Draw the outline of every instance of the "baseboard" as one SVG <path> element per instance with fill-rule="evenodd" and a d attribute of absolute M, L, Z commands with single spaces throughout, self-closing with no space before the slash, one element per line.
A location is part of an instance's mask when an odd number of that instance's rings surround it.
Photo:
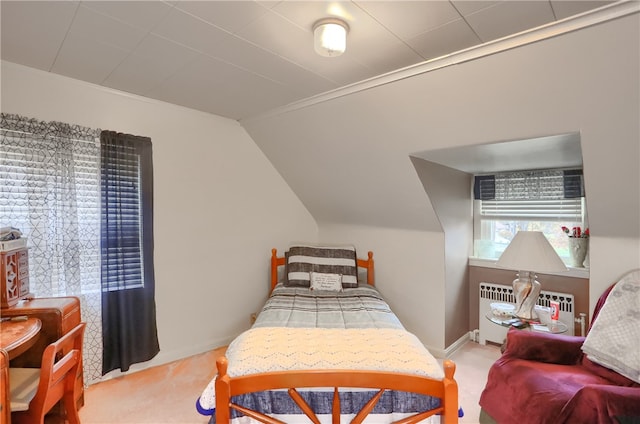
<path fill-rule="evenodd" d="M 427 348 L 432 355 L 437 358 L 445 359 L 450 357 L 453 353 L 470 341 L 470 333 L 466 333 L 448 347 L 444 349 L 434 348 L 427 346 Z"/>
<path fill-rule="evenodd" d="M 168 351 L 161 350 L 158 355 L 149 361 L 143 363 L 133 364 L 127 372 L 123 372 L 119 370 L 115 370 L 105 375 L 101 379 L 88 383 L 93 384 L 97 383 L 144 370 L 203 353 L 223 346 L 227 346 L 235 337 L 228 337 L 204 344 L 181 349 L 176 349 Z M 466 333 L 448 347 L 444 349 L 433 348 L 426 346 L 429 351 L 437 358 L 448 358 L 457 350 L 470 341 L 470 333 Z"/>
<path fill-rule="evenodd" d="M 452 354 L 463 346 L 467 343 L 471 341 L 470 337 L 470 333 L 466 333 L 448 347 L 445 350 L 445 354 L 447 358 L 451 356 Z"/>
<path fill-rule="evenodd" d="M 207 352 L 223 346 L 227 346 L 236 337 L 228 337 L 209 342 L 209 343 L 193 346 L 186 348 L 176 349 L 168 351 L 161 348 L 160 352 L 152 359 L 143 363 L 133 364 L 128 371 L 124 372 L 117 370 L 111 371 L 98 380 L 88 383 L 93 384 L 141 371 L 162 365 L 189 357 Z M 212 363 L 212 368 L 216 365 Z"/>

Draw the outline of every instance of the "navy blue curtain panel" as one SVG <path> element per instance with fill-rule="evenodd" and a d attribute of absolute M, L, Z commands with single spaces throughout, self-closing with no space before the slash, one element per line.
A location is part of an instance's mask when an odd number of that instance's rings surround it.
<path fill-rule="evenodd" d="M 115 369 L 127 371 L 130 365 L 152 359 L 159 351 L 156 320 L 153 250 L 153 172 L 151 139 L 109 131 L 101 131 L 101 268 L 103 344 L 103 375 Z"/>
<path fill-rule="evenodd" d="M 474 200 L 491 200 L 495 199 L 495 175 L 483 175 L 481 176 L 475 176 L 474 189 Z"/>
<path fill-rule="evenodd" d="M 584 189 L 583 170 L 581 169 L 577 169 L 575 170 L 565 170 L 564 173 L 563 183 L 564 187 L 564 195 L 566 199 L 573 198 L 585 197 Z"/>

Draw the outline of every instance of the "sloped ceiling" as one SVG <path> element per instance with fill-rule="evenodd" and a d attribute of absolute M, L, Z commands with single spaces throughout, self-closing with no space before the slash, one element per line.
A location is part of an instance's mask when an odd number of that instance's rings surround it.
<path fill-rule="evenodd" d="M 525 1 L 519 0 L 497 1 L 396 1 L 365 0 L 349 1 L 256 1 L 252 0 L 212 1 L 112 1 L 2 1 L 1 5 L 1 54 L 3 60 L 238 120 L 262 113 L 267 110 L 404 67 L 582 13 L 612 3 L 608 1 Z M 324 17 L 340 17 L 350 25 L 347 52 L 339 57 L 327 58 L 318 56 L 313 50 L 313 23 Z"/>
<path fill-rule="evenodd" d="M 266 1 L 147 1 L 1 1 L 2 59 L 97 84 L 239 120 L 319 223 L 331 222 L 437 231 L 441 229 L 410 159 L 412 155 L 425 159 L 431 151 L 580 132 L 590 111 L 582 108 L 594 99 L 577 100 L 584 93 L 616 83 L 594 73 L 611 71 L 609 63 L 588 58 L 590 49 L 576 34 L 617 17 L 616 10 L 638 8 L 638 1 L 442 1 L 390 2 L 362 1 L 336 2 L 352 17 L 349 53 L 328 65 L 311 51 L 311 22 L 328 12 L 328 2 Z M 509 34 L 541 25 L 549 38 L 538 43 L 530 31 L 511 38 Z M 605 44 L 612 52 L 637 41 L 637 37 Z M 563 46 L 548 53 L 539 53 L 541 45 Z M 582 116 L 570 122 L 562 117 L 582 111 Z M 564 40 L 576 40 L 574 45 L 565 47 Z M 596 48 L 606 41 L 592 40 Z M 476 47 L 484 54 L 473 57 Z M 563 79 L 569 68 L 574 74 Z"/>
<path fill-rule="evenodd" d="M 600 66 L 594 68 L 593 63 L 607 64 L 606 69 L 621 67 L 620 57 L 637 55 L 638 39 L 615 33 L 618 21 L 614 20 L 515 48 L 420 73 L 391 82 L 356 90 L 295 108 L 286 108 L 263 116 L 241 121 L 249 133 L 319 222 L 335 222 L 440 232 L 440 226 L 411 161 L 411 156 L 429 158 L 429 152 L 534 138 L 534 149 L 544 145 L 549 165 L 582 163 L 576 143 L 578 133 L 594 134 L 603 123 L 597 114 L 610 114 L 618 108 L 627 108 L 634 98 L 607 99 L 609 109 L 600 110 L 591 97 L 593 86 L 600 94 L 617 91 L 617 82 Z M 529 149 L 523 150 L 516 147 L 509 152 L 520 157 L 495 157 L 508 169 L 516 162 L 534 165 L 534 157 L 528 158 Z M 598 193 L 594 192 L 594 200 L 605 203 L 610 193 Z M 638 3 L 632 6 L 636 32 Z M 555 137 L 564 134 L 575 134 L 566 146 L 567 137 Z M 555 160 L 567 153 L 566 161 Z"/>
<path fill-rule="evenodd" d="M 535 169 L 582 167 L 582 155 L 579 133 L 569 133 L 523 140 L 508 141 L 432 150 L 414 153 L 413 157 L 419 158 L 471 174 L 479 174 L 495 172 Z"/>

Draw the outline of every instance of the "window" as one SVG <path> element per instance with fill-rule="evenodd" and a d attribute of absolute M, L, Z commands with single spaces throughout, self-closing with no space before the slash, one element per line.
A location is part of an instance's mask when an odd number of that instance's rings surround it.
<path fill-rule="evenodd" d="M 101 292 L 100 269 L 100 153 L 99 130 L 58 122 L 47 122 L 17 115 L 0 113 L 0 227 L 11 226 L 20 229 L 29 243 L 29 283 L 31 292 L 38 297 L 77 296 L 80 300 L 83 320 L 87 323 L 84 340 L 84 375 L 87 383 L 98 379 L 101 374 L 101 317 L 100 312 Z"/>
<path fill-rule="evenodd" d="M 29 242 L 30 289 L 40 297 L 99 292 L 99 257 L 98 252 L 99 226 L 99 147 L 96 130 L 55 122 L 44 123 L 15 115 L 2 114 L 0 140 L 0 226 L 11 226 L 20 229 Z"/>
<path fill-rule="evenodd" d="M 141 189 L 143 181 L 141 157 L 142 149 L 138 144 L 118 142 L 116 137 L 104 136 L 110 133 L 105 131 L 102 136 L 101 151 L 101 243 L 102 289 L 108 291 L 120 290 L 144 287 L 144 257 L 142 200 Z"/>
<path fill-rule="evenodd" d="M 87 324 L 84 340 L 84 376 L 88 382 L 96 381 L 107 371 L 118 368 L 127 370 L 130 364 L 148 360 L 159 351 L 155 318 L 153 253 L 153 178 L 151 139 L 56 122 L 46 122 L 16 115 L 0 113 L 0 227 L 10 226 L 18 228 L 28 240 L 30 289 L 38 297 L 63 296 L 79 296 L 83 319 Z"/>
<path fill-rule="evenodd" d="M 150 360 L 159 352 L 154 295 L 155 291 L 153 257 L 153 181 L 152 144 L 150 138 L 102 130 L 100 135 L 101 157 L 101 253 L 103 354 L 102 375 L 118 368 L 126 372 L 132 364 Z"/>
<path fill-rule="evenodd" d="M 538 170 L 511 172 L 492 175 L 480 175 L 475 177 L 474 192 L 474 256 L 489 259 L 498 259 L 518 230 L 542 231 L 561 258 L 567 262 L 569 258 L 568 237 L 561 229 L 562 226 L 586 228 L 585 200 L 583 186 L 582 169 L 571 170 Z"/>

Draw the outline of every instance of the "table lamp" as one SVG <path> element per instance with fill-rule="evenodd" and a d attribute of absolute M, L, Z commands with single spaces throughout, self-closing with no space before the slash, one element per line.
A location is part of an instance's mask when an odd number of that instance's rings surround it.
<path fill-rule="evenodd" d="M 567 271 L 566 266 L 556 252 L 542 232 L 538 231 L 518 231 L 500 257 L 496 264 L 498 267 L 518 270 L 517 277 L 513 282 L 513 290 L 516 302 L 515 316 L 525 320 L 535 319 L 534 308 L 541 290 L 541 285 L 537 280 L 534 271 L 546 273 Z"/>

